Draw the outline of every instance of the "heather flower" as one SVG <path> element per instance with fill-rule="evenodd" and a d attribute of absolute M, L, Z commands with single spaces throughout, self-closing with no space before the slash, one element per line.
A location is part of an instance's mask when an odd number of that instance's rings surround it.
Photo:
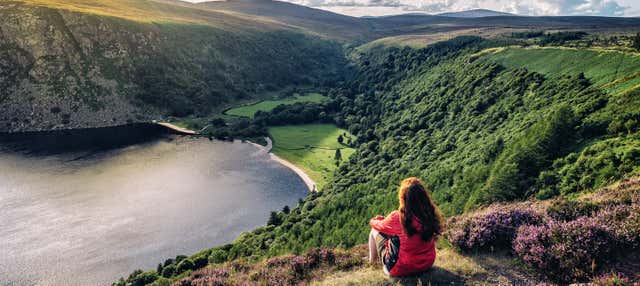
<path fill-rule="evenodd" d="M 536 225 L 542 223 L 543 216 L 529 209 L 511 208 L 500 207 L 488 212 L 466 218 L 459 221 L 450 221 L 449 226 L 450 230 L 446 233 L 450 242 L 463 250 L 484 250 L 500 248 L 505 249 L 509 248 L 518 228 L 522 225 Z"/>
<path fill-rule="evenodd" d="M 290 264 L 291 268 L 295 273 L 299 275 L 303 275 L 305 272 L 305 270 L 308 266 L 307 261 L 304 257 L 300 256 L 296 256 L 291 259 Z"/>
<path fill-rule="evenodd" d="M 602 225 L 606 225 L 610 227 L 617 242 L 631 249 L 640 247 L 640 205 L 611 205 L 598 212 L 594 218 L 595 221 Z"/>
<path fill-rule="evenodd" d="M 598 286 L 623 286 L 632 285 L 631 281 L 621 273 L 609 273 L 602 275 L 595 278 L 592 282 L 593 285 Z"/>
<path fill-rule="evenodd" d="M 314 268 L 319 266 L 324 263 L 333 264 L 335 261 L 335 255 L 332 249 L 324 248 L 314 248 L 309 250 L 305 257 L 309 268 Z"/>
<path fill-rule="evenodd" d="M 225 286 L 232 285 L 227 279 L 231 276 L 226 268 L 205 268 L 200 270 L 196 271 L 189 277 L 185 278 L 180 281 L 179 285 L 190 286 L 202 285 L 213 286 Z"/>
<path fill-rule="evenodd" d="M 567 222 L 550 221 L 548 224 L 536 226 L 521 226 L 513 243 L 513 250 L 526 263 L 541 270 L 551 277 L 563 282 L 570 282 L 575 279 L 583 280 L 596 272 L 599 266 L 607 262 L 616 248 L 617 244 L 610 228 L 600 224 L 596 220 L 584 217 L 573 221 Z"/>

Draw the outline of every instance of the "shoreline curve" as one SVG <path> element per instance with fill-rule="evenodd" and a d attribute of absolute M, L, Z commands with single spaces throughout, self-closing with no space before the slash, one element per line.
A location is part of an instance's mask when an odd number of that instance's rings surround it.
<path fill-rule="evenodd" d="M 290 162 L 282 158 L 271 152 L 272 147 L 273 149 L 273 143 L 270 137 L 264 137 L 265 141 L 268 142 L 266 146 L 261 145 L 247 140 L 246 142 L 257 147 L 259 149 L 269 153 L 271 159 L 283 165 L 291 170 L 299 176 L 303 181 L 307 187 L 310 192 L 316 192 L 318 191 L 315 183 L 306 172 L 297 166 Z"/>

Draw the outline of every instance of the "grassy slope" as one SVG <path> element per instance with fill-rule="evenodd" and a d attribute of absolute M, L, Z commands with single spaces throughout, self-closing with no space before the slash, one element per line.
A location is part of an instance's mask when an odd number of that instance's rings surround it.
<path fill-rule="evenodd" d="M 282 24 L 268 19 L 223 11 L 216 11 L 200 7 L 186 2 L 166 0 L 112 0 L 108 1 L 92 0 L 22 0 L 26 4 L 95 15 L 122 18 L 133 21 L 146 23 L 157 22 L 169 22 L 185 24 L 199 24 L 213 26 L 227 30 L 239 31 L 248 28 L 267 30 L 283 26 Z"/>
<path fill-rule="evenodd" d="M 242 283 L 251 280 L 254 285 L 298 285 L 331 286 L 356 285 L 369 286 L 385 286 L 389 285 L 402 286 L 429 285 L 474 285 L 478 284 L 507 285 L 524 281 L 537 281 L 534 277 L 522 269 L 512 257 L 505 253 L 494 253 L 460 254 L 450 247 L 446 246 L 438 246 L 438 257 L 432 269 L 419 276 L 400 279 L 394 279 L 384 274 L 379 263 L 369 265 L 368 258 L 368 250 L 366 245 L 358 245 L 348 250 L 338 249 L 327 249 L 336 255 L 332 262 L 323 261 L 312 266 L 306 265 L 295 272 L 290 269 L 295 269 L 294 261 L 308 261 L 309 255 L 303 254 L 297 257 L 292 255 L 280 256 L 257 262 L 234 261 L 228 263 L 213 265 L 196 271 L 182 279 L 188 285 L 207 285 L 208 281 L 217 281 L 224 285 L 243 285 Z M 176 281 L 181 279 L 161 279 L 153 285 L 167 285 L 172 281 Z M 298 260 L 300 256 L 306 258 Z"/>
<path fill-rule="evenodd" d="M 309 124 L 305 125 L 299 125 L 271 127 L 267 130 L 274 142 L 273 152 L 279 156 L 289 161 L 302 168 L 316 183 L 320 191 L 331 178 L 336 167 L 334 158 L 336 149 L 340 147 L 341 151 L 342 161 L 346 161 L 354 151 L 354 149 L 338 143 L 336 138 L 340 135 L 348 132 L 333 125 L 329 124 Z"/>
<path fill-rule="evenodd" d="M 285 255 L 257 261 L 240 260 L 212 265 L 179 278 L 158 280 L 154 285 L 166 285 L 179 280 L 186 285 L 211 285 L 206 282 L 216 281 L 223 285 L 241 285 L 249 280 L 258 285 L 311 285 L 315 286 L 370 285 L 374 286 L 455 285 L 539 285 L 545 278 L 522 263 L 515 257 L 503 249 L 494 252 L 480 251 L 468 253 L 457 251 L 442 237 L 437 244 L 437 258 L 433 267 L 428 271 L 417 276 L 400 279 L 391 278 L 383 274 L 380 264 L 369 264 L 367 259 L 368 255 L 367 245 L 361 244 L 347 250 L 337 248 L 313 249 L 308 252 L 297 255 Z M 640 182 L 636 176 L 595 191 L 581 194 L 576 200 L 587 205 L 591 203 L 620 204 L 630 204 L 627 200 L 640 190 Z M 523 208 L 534 208 L 543 213 L 549 213 L 549 208 L 566 203 L 562 198 L 549 201 L 502 204 L 499 207 L 512 209 Z M 636 280 L 640 277 L 635 268 L 638 264 L 638 260 L 633 254 L 615 265 L 627 277 Z M 495 206 L 491 206 L 473 213 L 459 216 L 455 220 L 463 220 L 468 217 L 493 211 Z M 333 253 L 330 257 L 322 253 Z M 201 253 L 189 258 L 194 259 Z M 555 207 L 552 212 L 559 210 Z"/>
<path fill-rule="evenodd" d="M 538 136 L 527 136 L 529 127 L 549 116 L 557 107 L 569 104 L 585 115 L 595 111 L 581 105 L 588 104 L 602 96 L 594 89 L 586 89 L 574 80 L 543 79 L 537 75 L 514 69 L 503 69 L 487 61 L 468 62 L 468 54 L 451 61 L 443 62 L 435 67 L 424 68 L 404 78 L 390 90 L 378 94 L 385 101 L 383 107 L 374 106 L 375 102 L 365 102 L 373 112 L 377 108 L 387 108 L 381 123 L 375 121 L 376 112 L 366 117 L 359 116 L 366 110 L 353 108 L 354 112 L 345 116 L 360 138 L 370 132 L 381 136 L 361 145 L 350 164 L 335 177 L 318 198 L 308 199 L 291 218 L 292 226 L 277 228 L 272 232 L 246 236 L 238 240 L 238 250 L 251 249 L 258 241 L 278 238 L 265 253 L 275 253 L 318 245 L 354 245 L 366 239 L 366 219 L 396 207 L 395 193 L 397 181 L 408 176 L 420 176 L 427 182 L 444 211 L 450 215 L 462 212 L 467 205 L 473 206 L 472 196 L 485 189 L 489 195 L 493 194 L 494 187 L 485 188 L 489 178 L 503 173 L 495 167 L 503 165 L 497 159 L 529 157 L 519 153 L 521 142 L 535 146 Z M 575 150 L 576 154 L 557 164 L 558 171 L 546 166 L 564 182 L 574 182 L 583 176 L 596 178 L 570 190 L 588 188 L 608 181 L 596 179 L 616 177 L 625 172 L 625 168 L 638 164 L 631 162 L 610 167 L 605 163 L 621 156 L 608 154 L 606 141 L 588 150 Z M 615 154 L 628 153 L 631 159 L 636 149 L 633 137 L 616 149 Z M 363 103 L 365 97 L 355 96 L 354 100 L 341 103 L 350 106 Z M 627 111 L 630 106 L 613 101 L 609 106 Z M 376 66 L 370 68 L 371 72 L 383 75 L 387 72 Z M 303 238 L 296 243 L 289 242 L 296 232 Z M 395 69 L 394 64 L 383 63 L 389 69 Z M 536 174 L 527 178 L 536 182 Z M 571 175 L 564 175 L 564 169 L 570 170 Z M 396 54 L 396 58 L 412 58 Z M 599 173 L 606 168 L 608 172 L 604 174 Z M 308 219 L 313 223 L 300 223 Z M 505 186 L 509 186 L 512 182 L 507 180 Z M 519 183 L 514 175 L 512 181 Z"/>
<path fill-rule="evenodd" d="M 514 258 L 505 253 L 492 253 L 462 254 L 451 248 L 446 247 L 437 249 L 438 257 L 432 270 L 418 277 L 413 277 L 402 279 L 395 279 L 385 275 L 381 269 L 381 265 L 370 265 L 347 271 L 339 271 L 313 281 L 310 285 L 317 286 L 341 286 L 345 285 L 380 286 L 447 285 L 510 285 L 524 281 L 535 281 L 535 278 L 518 266 Z"/>
<path fill-rule="evenodd" d="M 425 33 L 415 34 L 406 34 L 381 38 L 362 45 L 356 48 L 356 52 L 360 52 L 365 53 L 376 47 L 399 47 L 397 48 L 409 47 L 417 49 L 422 48 L 440 41 L 445 41 L 459 36 L 470 35 L 479 36 L 485 38 L 497 38 L 504 37 L 514 32 L 519 32 L 528 31 L 531 29 L 494 27 L 486 28 L 478 27 L 480 28 L 461 28 L 457 30 L 442 32 Z"/>
<path fill-rule="evenodd" d="M 276 107 L 280 105 L 288 105 L 300 102 L 310 102 L 319 103 L 327 100 L 327 97 L 317 93 L 312 93 L 301 96 L 294 96 L 294 97 L 277 100 L 267 100 L 256 103 L 238 107 L 227 110 L 224 114 L 236 116 L 251 117 L 258 111 L 263 111 L 267 112 L 272 110 Z"/>
<path fill-rule="evenodd" d="M 490 56 L 491 59 L 507 67 L 513 68 L 522 67 L 543 74 L 552 76 L 576 74 L 581 72 L 597 86 L 601 86 L 611 93 L 616 95 L 640 88 L 640 54 L 633 54 L 614 51 L 606 51 L 579 49 L 557 48 L 507 48 Z"/>

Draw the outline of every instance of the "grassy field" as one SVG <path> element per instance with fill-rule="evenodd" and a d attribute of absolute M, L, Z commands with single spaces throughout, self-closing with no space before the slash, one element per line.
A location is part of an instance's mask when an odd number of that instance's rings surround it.
<path fill-rule="evenodd" d="M 536 72 L 550 76 L 567 75 L 575 75 L 581 72 L 596 85 L 603 87 L 612 94 L 621 94 L 640 87 L 640 55 L 615 51 L 561 48 L 507 48 L 491 55 L 491 59 L 507 67 L 514 68 L 523 67 Z"/>
<path fill-rule="evenodd" d="M 448 31 L 423 33 L 417 34 L 406 34 L 381 38 L 359 46 L 355 51 L 365 53 L 374 48 L 382 46 L 383 47 L 395 47 L 402 48 L 406 46 L 417 49 L 426 47 L 437 42 L 448 40 L 459 36 L 468 35 L 479 36 L 485 38 L 494 38 L 503 37 L 514 32 L 522 32 L 530 30 L 528 29 L 520 29 L 496 27 L 492 27 L 490 28 L 479 28 L 459 29 Z"/>
<path fill-rule="evenodd" d="M 133 21 L 147 23 L 157 23 L 168 22 L 186 24 L 208 25 L 217 27 L 226 30 L 231 30 L 235 31 L 250 28 L 264 30 L 272 29 L 283 25 L 268 20 L 232 12 L 207 9 L 206 7 L 193 5 L 189 3 L 177 1 L 149 0 L 112 0 L 108 1 L 98 0 L 23 0 L 25 4 L 71 11 L 87 14 L 121 18 Z"/>
<path fill-rule="evenodd" d="M 233 108 L 225 112 L 226 115 L 240 116 L 247 117 L 252 117 L 258 111 L 271 111 L 276 107 L 280 105 L 288 105 L 300 102 L 313 102 L 318 103 L 323 101 L 328 98 L 318 93 L 311 93 L 301 96 L 296 96 L 288 98 L 277 100 L 267 100 L 263 101 L 253 104 Z"/>
<path fill-rule="evenodd" d="M 354 137 L 346 131 L 331 124 L 307 124 L 305 125 L 295 125 L 287 126 L 271 127 L 267 130 L 274 142 L 273 152 L 284 159 L 289 161 L 303 169 L 315 182 L 320 190 L 330 179 L 335 169 L 337 168 L 334 157 L 337 149 L 341 148 L 342 161 L 347 160 L 350 155 L 354 153 L 354 149 L 337 142 L 338 136 L 345 133 L 352 138 Z"/>

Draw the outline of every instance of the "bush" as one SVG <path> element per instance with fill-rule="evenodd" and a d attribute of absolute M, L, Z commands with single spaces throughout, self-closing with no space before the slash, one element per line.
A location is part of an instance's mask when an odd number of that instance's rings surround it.
<path fill-rule="evenodd" d="M 209 263 L 214 264 L 222 263 L 226 261 L 227 259 L 227 252 L 223 250 L 219 249 L 215 249 L 214 251 L 213 249 L 208 259 Z"/>
<path fill-rule="evenodd" d="M 592 203 L 571 201 L 563 200 L 559 200 L 551 204 L 547 210 L 547 214 L 552 218 L 556 220 L 564 221 L 573 220 L 585 216 L 591 216 L 599 209 L 598 205 Z"/>
<path fill-rule="evenodd" d="M 447 232 L 447 237 L 452 244 L 465 251 L 474 250 L 509 249 L 519 226 L 524 225 L 537 225 L 543 222 L 543 217 L 539 214 L 531 210 L 519 208 L 514 208 L 500 207 L 485 213 L 474 216 L 467 217 L 459 221 L 450 220 L 450 231 Z"/>
<path fill-rule="evenodd" d="M 188 277 L 181 279 L 178 283 L 173 285 L 183 285 L 187 286 L 196 285 L 211 285 L 215 286 L 234 285 L 227 282 L 230 275 L 228 269 L 224 268 L 206 268 L 198 271 L 198 275 L 195 277 Z"/>
<path fill-rule="evenodd" d="M 620 273 L 609 273 L 602 275 L 593 279 L 592 284 L 596 286 L 629 286 L 633 285 L 629 279 L 622 274 Z"/>
<path fill-rule="evenodd" d="M 175 266 L 172 264 L 165 266 L 162 271 L 161 276 L 162 274 L 162 277 L 168 278 L 172 277 L 175 272 Z"/>
<path fill-rule="evenodd" d="M 201 255 L 193 258 L 194 269 L 198 269 L 203 267 L 207 265 L 208 263 L 208 257 L 204 255 Z"/>
<path fill-rule="evenodd" d="M 627 249 L 635 249 L 640 248 L 640 205 L 611 205 L 598 212 L 594 219 L 599 224 L 608 226 L 612 229 L 612 234 L 617 244 Z"/>
<path fill-rule="evenodd" d="M 559 195 L 560 193 L 557 189 L 553 188 L 543 188 L 535 195 L 536 199 L 541 200 L 545 200 L 553 198 Z"/>
<path fill-rule="evenodd" d="M 543 225 L 527 225 L 520 227 L 513 243 L 513 249 L 517 255 L 521 257 L 524 262 L 546 273 L 550 278 L 567 283 L 576 280 L 584 280 L 596 272 L 598 268 L 606 263 L 608 258 L 617 247 L 615 240 L 612 236 L 609 228 L 590 218 L 583 217 L 569 222 L 562 222 L 552 221 Z"/>
<path fill-rule="evenodd" d="M 154 271 L 149 271 L 147 272 L 143 272 L 138 274 L 134 277 L 128 281 L 127 285 L 140 286 L 146 285 L 151 283 L 155 281 L 158 277 L 156 272 Z"/>
<path fill-rule="evenodd" d="M 314 248 L 309 250 L 306 256 L 306 260 L 310 267 L 316 267 L 324 263 L 331 265 L 335 263 L 336 257 L 335 259 L 335 254 L 333 250 L 328 248 Z"/>
<path fill-rule="evenodd" d="M 195 265 L 194 265 L 193 261 L 187 258 L 187 259 L 182 260 L 177 266 L 177 273 L 182 273 L 189 270 L 193 270 Z"/>

